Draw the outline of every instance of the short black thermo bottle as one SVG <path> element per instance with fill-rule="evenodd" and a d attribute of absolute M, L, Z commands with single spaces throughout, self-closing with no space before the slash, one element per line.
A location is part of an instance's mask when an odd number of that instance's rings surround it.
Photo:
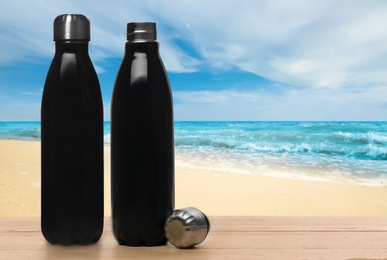
<path fill-rule="evenodd" d="M 166 243 L 164 232 L 164 222 L 174 207 L 174 145 L 172 96 L 168 78 L 159 54 L 159 46 L 156 40 L 156 23 L 128 23 L 127 28 L 127 39 L 124 57 L 116 79 L 112 97 L 111 110 L 111 195 L 113 233 L 119 244 L 133 246 L 151 246 L 162 245 Z"/>
<path fill-rule="evenodd" d="M 78 243 L 83 245 L 98 241 L 102 233 L 103 226 L 103 109 L 101 92 L 98 79 L 88 53 L 88 43 L 90 39 L 90 22 L 84 15 L 73 15 L 67 14 L 58 16 L 54 22 L 54 39 L 56 46 L 56 51 L 45 82 L 41 108 L 41 180 L 42 184 L 41 199 L 41 223 L 42 233 L 49 243 L 67 245 Z"/>

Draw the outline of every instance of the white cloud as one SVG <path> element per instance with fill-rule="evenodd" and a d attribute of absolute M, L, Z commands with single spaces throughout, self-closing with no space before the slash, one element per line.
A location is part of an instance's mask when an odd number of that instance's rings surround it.
<path fill-rule="evenodd" d="M 35 91 L 19 91 L 20 96 L 21 95 L 28 96 L 37 96 L 41 97 L 43 92 L 42 88 L 39 92 Z"/>
<path fill-rule="evenodd" d="M 160 49 L 160 54 L 163 58 L 163 62 L 168 71 L 173 72 L 195 72 L 200 64 L 200 62 L 196 59 L 191 57 L 186 54 L 181 50 L 169 44 L 165 44 L 165 46 L 161 46 Z"/>
<path fill-rule="evenodd" d="M 186 39 L 190 39 L 203 56 L 205 62 L 215 67 L 222 67 L 237 66 L 243 70 L 253 72 L 272 80 L 294 85 L 325 87 L 338 87 L 348 85 L 360 85 L 372 82 L 387 83 L 387 74 L 382 75 L 387 69 L 387 65 L 385 61 L 387 54 L 387 33 L 385 29 L 387 25 L 387 3 L 380 1 L 238 1 L 209 1 L 204 8 L 201 1 L 179 4 L 179 1 L 168 1 L 169 4 L 159 3 L 157 7 L 167 20 L 179 29 L 180 34 Z"/>
<path fill-rule="evenodd" d="M 229 102 L 229 97 L 224 92 L 206 91 L 179 91 L 175 92 L 174 97 L 181 101 L 182 101 L 187 104 L 208 104 L 213 105 L 224 104 Z"/>
<path fill-rule="evenodd" d="M 331 89 L 289 88 L 280 94 L 274 94 L 265 90 L 253 91 L 238 91 L 234 90 L 212 91 L 177 91 L 174 93 L 175 109 L 175 116 L 177 120 L 385 120 L 387 111 L 387 87 L 378 86 L 369 91 L 368 89 L 357 89 L 353 90 L 343 89 Z"/>

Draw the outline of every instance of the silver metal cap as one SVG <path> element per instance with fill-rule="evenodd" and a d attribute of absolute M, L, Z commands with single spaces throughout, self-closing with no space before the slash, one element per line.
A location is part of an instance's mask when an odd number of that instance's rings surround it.
<path fill-rule="evenodd" d="M 157 38 L 156 23 L 150 22 L 133 22 L 127 24 L 127 40 L 130 42 L 152 42 L 157 40 Z"/>
<path fill-rule="evenodd" d="M 64 14 L 56 17 L 54 21 L 54 41 L 61 40 L 83 40 L 90 41 L 90 22 L 86 16 L 79 14 Z"/>
<path fill-rule="evenodd" d="M 205 214 L 196 208 L 192 207 L 187 208 L 179 209 L 172 212 L 165 222 L 165 233 L 166 237 L 171 244 L 179 248 L 189 248 L 199 244 L 203 242 L 207 236 L 210 229 L 210 224 L 209 220 Z"/>

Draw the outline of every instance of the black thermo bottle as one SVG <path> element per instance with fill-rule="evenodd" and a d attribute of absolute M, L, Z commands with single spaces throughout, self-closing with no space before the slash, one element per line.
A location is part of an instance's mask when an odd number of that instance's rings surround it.
<path fill-rule="evenodd" d="M 84 15 L 59 15 L 54 22 L 54 40 L 56 44 L 56 51 L 45 82 L 41 108 L 41 179 L 42 184 L 41 203 L 41 221 L 42 233 L 48 242 L 69 245 L 74 243 L 87 244 L 98 241 L 102 233 L 103 227 L 103 111 L 102 98 L 98 79 L 88 53 L 88 43 L 90 39 L 90 22 Z"/>
<path fill-rule="evenodd" d="M 116 79 L 112 98 L 111 111 L 111 177 L 113 233 L 119 244 L 133 246 L 152 246 L 166 244 L 163 225 L 167 217 L 172 211 L 174 207 L 174 152 L 173 129 L 173 114 L 171 90 L 164 66 L 159 55 L 159 46 L 156 40 L 156 23 L 127 23 L 127 39 L 124 57 Z"/>

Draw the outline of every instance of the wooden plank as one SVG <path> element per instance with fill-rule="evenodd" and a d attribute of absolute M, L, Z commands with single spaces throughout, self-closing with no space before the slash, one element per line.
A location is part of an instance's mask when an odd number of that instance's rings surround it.
<path fill-rule="evenodd" d="M 237 216 L 233 217 L 227 216 L 225 217 L 215 217 L 211 218 L 215 223 L 215 229 L 218 231 L 232 231 L 243 230 L 247 232 L 250 231 L 300 231 L 298 232 L 307 231 L 365 231 L 363 230 L 372 231 L 387 231 L 387 217 L 271 217 L 259 216 L 249 217 Z"/>
<path fill-rule="evenodd" d="M 211 232 L 205 242 L 200 246 L 201 248 L 222 249 L 247 249 L 251 248 L 270 249 L 296 249 L 294 248 L 305 249 L 309 248 L 318 249 L 324 249 L 328 248 L 335 249 L 345 249 L 349 248 L 366 249 L 387 249 L 387 232 L 247 232 L 239 231 L 237 232 Z M 22 249 L 31 250 L 37 248 L 46 248 L 51 250 L 62 249 L 62 246 L 49 248 L 44 239 L 39 233 L 10 233 L 5 236 L 1 235 L 0 242 L 0 250 L 18 250 Z M 112 247 L 116 244 L 111 232 L 105 232 L 99 246 L 103 248 Z"/>
<path fill-rule="evenodd" d="M 287 259 L 328 259 L 333 260 L 338 259 L 363 260 L 368 259 L 387 260 L 387 219 L 382 217 L 245 217 L 211 217 L 212 228 L 208 238 L 196 249 L 180 250 L 170 245 L 158 247 L 133 247 L 119 246 L 113 238 L 110 219 L 106 219 L 104 233 L 100 241 L 96 244 L 88 246 L 76 246 L 65 247 L 57 245 L 51 245 L 45 241 L 40 232 L 40 220 L 36 218 L 20 218 L 0 219 L 0 259 L 183 259 Z"/>

